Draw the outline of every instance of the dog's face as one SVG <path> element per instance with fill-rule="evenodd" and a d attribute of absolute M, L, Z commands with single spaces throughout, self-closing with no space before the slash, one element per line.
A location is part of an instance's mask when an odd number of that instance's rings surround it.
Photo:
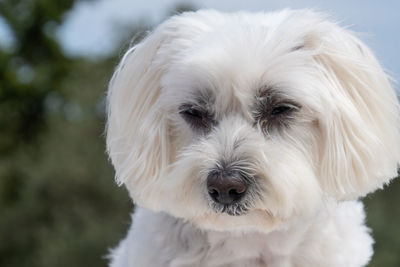
<path fill-rule="evenodd" d="M 110 84 L 107 142 L 109 153 L 116 170 L 118 181 L 125 184 L 135 202 L 142 206 L 186 219 L 205 228 L 226 230 L 243 229 L 255 229 L 269 231 L 317 211 L 327 198 L 350 199 L 365 195 L 381 186 L 396 174 L 399 158 L 398 106 L 395 94 L 381 68 L 367 47 L 349 33 L 310 11 L 287 11 L 265 14 L 223 14 L 212 11 L 200 11 L 171 18 L 125 55 Z"/>

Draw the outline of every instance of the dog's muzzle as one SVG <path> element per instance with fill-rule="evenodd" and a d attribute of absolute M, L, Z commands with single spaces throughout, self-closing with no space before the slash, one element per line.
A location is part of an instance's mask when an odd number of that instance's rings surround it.
<path fill-rule="evenodd" d="M 207 180 L 207 189 L 209 194 L 213 201 L 220 204 L 225 205 L 231 205 L 240 201 L 245 195 L 247 190 L 247 186 L 245 181 L 242 177 L 239 172 L 235 171 L 216 170 L 209 173 Z"/>

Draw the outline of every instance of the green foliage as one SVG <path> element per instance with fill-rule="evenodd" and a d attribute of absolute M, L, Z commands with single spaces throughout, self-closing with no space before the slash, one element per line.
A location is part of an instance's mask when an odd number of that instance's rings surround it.
<path fill-rule="evenodd" d="M 363 200 L 366 207 L 367 217 L 367 224 L 372 230 L 372 234 L 375 240 L 374 250 L 375 248 L 375 254 L 369 266 L 370 267 L 391 267 L 400 266 L 400 209 L 399 205 L 400 201 L 400 179 L 399 177 L 383 190 L 380 190 L 368 196 Z"/>
<path fill-rule="evenodd" d="M 1 15 L 7 22 L 14 39 L 11 49 L 5 50 L 0 50 L 0 78 L 2 82 L 0 86 L 0 123 L 1 127 L 0 136 L 0 152 L 9 153 L 16 147 L 34 139 L 44 126 L 44 100 L 49 92 L 59 90 L 64 77 L 69 71 L 69 61 L 62 53 L 58 44 L 54 39 L 54 29 L 61 21 L 63 13 L 69 9 L 75 1 L 71 0 L 42 0 L 38 1 L 30 0 L 19 1 L 11 0 L 2 0 L 0 4 Z"/>
<path fill-rule="evenodd" d="M 0 266 L 106 266 L 106 261 L 103 257 L 108 253 L 108 249 L 116 245 L 118 240 L 123 237 L 126 228 L 130 221 L 129 216 L 132 206 L 125 189 L 117 187 L 113 180 L 113 171 L 105 156 L 104 137 L 104 117 L 103 100 L 108 78 L 112 72 L 113 62 L 92 63 L 77 61 L 70 67 L 74 70 L 64 80 L 64 94 L 52 93 L 51 112 L 46 113 L 46 122 L 48 130 L 42 133 L 34 143 L 26 144 L 4 160 L 0 166 L 0 212 L 2 219 L 0 223 Z"/>
<path fill-rule="evenodd" d="M 49 266 L 106 266 L 105 254 L 122 238 L 130 221 L 129 214 L 132 210 L 132 206 L 125 190 L 116 186 L 113 180 L 113 171 L 105 154 L 104 137 L 104 97 L 108 80 L 112 73 L 116 60 L 104 60 L 97 63 L 65 57 L 54 37 L 55 30 L 62 21 L 63 14 L 71 8 L 74 1 L 34 0 L 18 1 L 6 0 L 0 2 L 1 15 L 7 22 L 14 39 L 12 47 L 0 49 L 0 217 L 0 266 Z"/>

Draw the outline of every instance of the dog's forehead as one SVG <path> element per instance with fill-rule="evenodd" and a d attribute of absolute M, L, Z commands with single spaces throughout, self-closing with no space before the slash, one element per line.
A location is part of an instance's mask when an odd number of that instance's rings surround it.
<path fill-rule="evenodd" d="M 202 35 L 194 40 L 176 56 L 169 66 L 169 70 L 162 83 L 170 90 L 171 95 L 180 102 L 197 101 L 209 105 L 213 104 L 217 112 L 223 113 L 229 110 L 244 110 L 251 106 L 255 96 L 264 88 L 274 88 L 293 98 L 304 99 L 304 95 L 308 94 L 306 86 L 299 84 L 306 79 L 299 80 L 299 76 L 304 77 L 303 73 L 307 72 L 306 67 L 312 60 L 297 50 L 304 40 L 297 36 L 290 37 L 284 36 L 284 30 L 280 31 L 277 27 L 271 28 L 266 23 L 251 25 L 247 23 L 241 24 L 236 22 L 231 25 L 218 28 Z"/>

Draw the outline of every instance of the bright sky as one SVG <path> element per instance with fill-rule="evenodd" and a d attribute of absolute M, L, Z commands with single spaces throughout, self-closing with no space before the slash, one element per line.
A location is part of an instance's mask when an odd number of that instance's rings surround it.
<path fill-rule="evenodd" d="M 362 38 L 375 52 L 387 70 L 400 81 L 400 14 L 400 1 L 394 0 L 377 1 L 373 0 L 338 0 L 332 1 L 320 0 L 197 0 L 99 0 L 97 1 L 85 1 L 78 3 L 70 13 L 66 15 L 66 20 L 59 32 L 59 38 L 62 42 L 65 51 L 71 55 L 81 55 L 93 57 L 104 55 L 116 48 L 118 35 L 116 29 L 120 25 L 129 25 L 137 22 L 144 21 L 156 24 L 162 21 L 170 11 L 179 3 L 188 3 L 201 8 L 211 8 L 227 12 L 242 10 L 257 11 L 267 11 L 285 8 L 311 8 L 331 14 L 333 18 L 345 26 L 350 26 L 353 30 L 363 33 Z M 3 34 L 0 20 L 0 41 L 6 41 L 7 34 Z"/>

